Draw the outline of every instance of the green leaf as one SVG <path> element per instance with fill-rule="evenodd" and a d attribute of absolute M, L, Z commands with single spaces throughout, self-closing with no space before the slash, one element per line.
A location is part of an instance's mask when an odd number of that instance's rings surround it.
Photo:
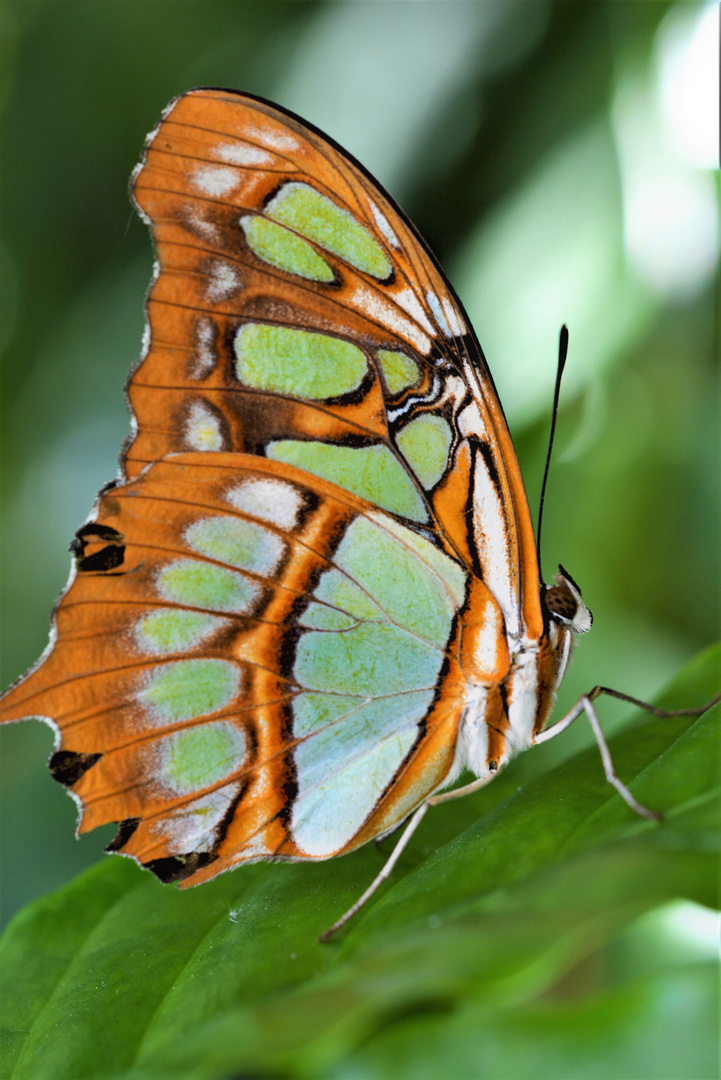
<path fill-rule="evenodd" d="M 512 767 L 486 792 L 433 809 L 378 897 L 328 946 L 319 945 L 316 936 L 348 907 L 384 863 L 390 843 L 322 864 L 252 865 L 191 891 L 161 885 L 132 862 L 110 857 L 64 889 L 29 906 L 10 924 L 0 944 L 0 990 L 4 1004 L 2 1077 L 119 1080 L 224 1076 L 441 1077 L 701 1076 L 713 1050 L 716 1023 L 690 1004 L 709 987 L 704 965 L 650 972 L 632 981 L 604 977 L 573 1002 L 555 996 L 580 966 L 614 948 L 619 934 L 645 912 L 678 897 L 711 906 L 716 902 L 719 782 L 716 765 L 721 706 L 701 716 L 663 720 L 637 715 L 610 744 L 617 771 L 641 801 L 668 814 L 662 825 L 637 818 L 605 782 L 595 746 L 515 790 Z M 681 708 L 709 698 L 716 687 L 720 649 L 705 652 L 677 682 L 662 704 Z"/>
<path fill-rule="evenodd" d="M 441 1077 L 537 1078 L 546 1077 L 561 1080 L 631 1077 L 635 1080 L 690 1080 L 717 1075 L 718 1062 L 714 1039 L 709 1037 L 717 1023 L 716 1008 L 718 973 L 716 964 L 705 963 L 656 974 L 588 1002 L 551 1006 L 548 1002 L 495 1009 L 472 997 L 450 1016 L 442 1012 L 398 1019 L 330 1072 L 336 1080 L 411 1077 L 415 1080 L 436 1080 Z"/>

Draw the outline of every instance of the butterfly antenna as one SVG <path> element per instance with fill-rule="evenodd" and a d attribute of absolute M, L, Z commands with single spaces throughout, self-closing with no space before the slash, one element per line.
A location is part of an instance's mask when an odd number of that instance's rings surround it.
<path fill-rule="evenodd" d="M 552 412 L 551 426 L 542 485 L 537 523 L 536 543 L 540 582 L 545 585 L 541 567 L 541 531 L 545 496 L 556 426 L 559 402 L 561 382 L 567 356 L 569 335 L 567 327 L 564 323 L 560 331 L 558 360 Z"/>

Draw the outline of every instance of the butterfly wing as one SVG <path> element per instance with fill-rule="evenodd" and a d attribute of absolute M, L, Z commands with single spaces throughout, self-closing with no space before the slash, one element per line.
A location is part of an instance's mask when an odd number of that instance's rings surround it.
<path fill-rule="evenodd" d="M 139 428 L 124 457 L 128 477 L 172 451 L 227 449 L 274 456 L 354 489 L 391 512 L 434 528 L 444 544 L 487 582 L 501 604 L 510 633 L 541 633 L 535 543 L 524 489 L 507 426 L 486 363 L 455 295 L 423 242 L 392 200 L 362 168 L 324 135 L 266 102 L 227 91 L 198 90 L 173 102 L 150 139 L 132 187 L 136 204 L 153 230 L 159 267 L 148 300 L 149 335 L 146 355 L 130 381 L 129 398 Z M 363 482 L 371 471 L 376 479 L 372 487 Z"/>
<path fill-rule="evenodd" d="M 149 296 L 147 346 L 127 388 L 137 427 L 123 455 L 124 481 L 106 490 L 73 545 L 77 574 L 57 609 L 57 640 L 42 664 L 4 697 L 3 720 L 41 714 L 56 723 L 61 737 L 50 767 L 80 801 L 82 831 L 108 821 L 123 822 L 114 848 L 139 859 L 162 877 L 194 884 L 248 858 L 326 858 L 389 830 L 443 781 L 450 771 L 469 678 L 496 686 L 509 667 L 506 632 L 519 640 L 540 633 L 538 575 L 528 507 L 508 431 L 487 369 L 456 299 L 425 247 L 397 208 L 357 164 L 322 135 L 265 102 L 224 91 L 191 91 L 171 105 L 151 137 L 134 182 L 134 199 L 153 229 L 159 264 Z"/>

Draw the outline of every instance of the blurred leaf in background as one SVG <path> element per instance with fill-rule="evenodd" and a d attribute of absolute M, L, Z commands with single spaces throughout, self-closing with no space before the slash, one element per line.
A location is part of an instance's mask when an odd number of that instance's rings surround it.
<path fill-rule="evenodd" d="M 559 710 L 599 682 L 648 698 L 695 652 L 718 635 L 718 463 L 715 278 L 718 260 L 717 137 L 718 6 L 692 3 L 465 0 L 350 3 L 183 1 L 4 0 L 0 25 L 2 135 L 0 344 L 3 487 L 2 678 L 6 685 L 33 663 L 46 644 L 49 611 L 68 574 L 67 543 L 91 508 L 98 487 L 113 477 L 128 418 L 121 388 L 139 349 L 152 258 L 146 229 L 129 208 L 126 185 L 146 135 L 171 97 L 196 85 L 228 86 L 268 97 L 319 126 L 359 158 L 402 205 L 436 252 L 466 306 L 490 363 L 514 435 L 532 506 L 537 500 L 548 426 L 558 328 L 569 323 L 571 349 L 545 521 L 546 576 L 561 559 L 582 586 L 596 622 L 564 684 Z M 39 723 L 2 730 L 2 918 L 97 861 L 108 834 L 73 839 L 75 807 L 45 769 L 53 734 Z M 410 1016 L 387 1036 L 389 1056 L 396 1039 L 410 1039 L 419 1024 L 436 1048 L 482 1031 L 495 1047 L 509 1024 L 521 1054 L 533 1046 L 546 1013 L 525 994 L 520 1011 L 492 1017 L 472 1002 L 450 1020 Z M 561 739 L 521 758 L 488 791 L 482 812 L 530 785 L 590 740 L 578 724 Z M 673 996 L 662 975 L 643 973 L 631 998 L 655 1003 L 657 1020 L 637 1029 L 638 1048 L 651 1043 Z M 611 1028 L 631 1002 L 597 969 L 590 982 L 609 991 L 600 1013 Z M 334 866 L 328 880 L 361 882 L 368 855 L 357 853 Z M 546 1076 L 574 1075 L 573 1057 L 560 1070 L 550 1029 L 542 1052 Z M 338 1076 L 384 1075 L 371 1048 Z M 563 991 L 582 1031 L 597 1021 L 575 1001 L 572 981 Z M 638 947 L 634 932 L 614 944 L 619 965 Z M 623 710 L 603 703 L 607 730 L 622 722 Z M 300 867 L 294 881 L 318 871 Z"/>

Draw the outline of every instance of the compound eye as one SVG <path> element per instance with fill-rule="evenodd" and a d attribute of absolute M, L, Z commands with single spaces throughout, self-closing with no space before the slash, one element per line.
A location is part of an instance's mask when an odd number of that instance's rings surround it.
<path fill-rule="evenodd" d="M 568 627 L 571 632 L 578 634 L 587 632 L 591 627 L 593 620 L 592 614 L 584 602 L 579 588 L 563 567 L 559 565 L 559 572 L 556 576 L 555 585 L 546 590 L 543 599 L 547 611 L 552 618 Z"/>
<path fill-rule="evenodd" d="M 564 583 L 550 588 L 546 591 L 544 599 L 545 605 L 550 615 L 558 617 L 565 622 L 571 623 L 578 612 L 578 603 L 569 588 Z"/>

